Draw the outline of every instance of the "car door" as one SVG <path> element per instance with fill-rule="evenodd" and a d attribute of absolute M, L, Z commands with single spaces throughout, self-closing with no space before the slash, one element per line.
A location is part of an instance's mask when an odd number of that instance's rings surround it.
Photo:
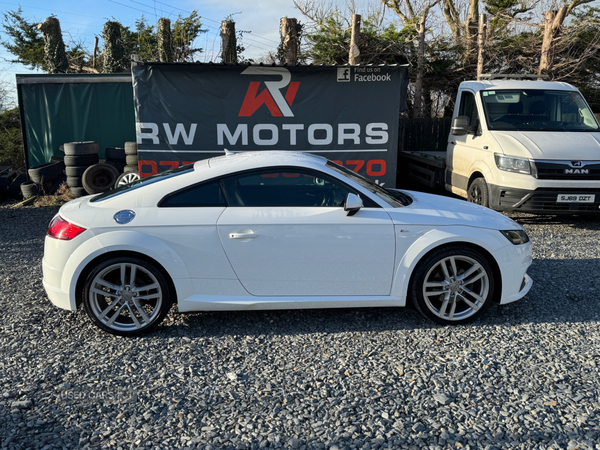
<path fill-rule="evenodd" d="M 446 182 L 465 191 L 467 190 L 469 178 L 471 174 L 471 167 L 479 165 L 475 162 L 479 159 L 485 159 L 486 152 L 484 150 L 485 138 L 477 132 L 481 125 L 474 92 L 463 90 L 460 95 L 458 116 L 464 116 L 469 117 L 470 121 L 469 125 L 470 131 L 464 135 L 450 135 L 447 150 L 447 171 Z"/>
<path fill-rule="evenodd" d="M 237 175 L 224 180 L 223 185 L 230 205 L 219 218 L 217 226 L 223 248 L 239 280 L 250 294 L 258 296 L 360 296 L 369 295 L 382 296 L 390 294 L 395 254 L 394 228 L 391 219 L 384 209 L 365 198 L 365 206 L 354 215 L 348 215 L 342 206 L 347 193 L 353 190 L 335 178 L 306 169 L 265 169 Z"/>

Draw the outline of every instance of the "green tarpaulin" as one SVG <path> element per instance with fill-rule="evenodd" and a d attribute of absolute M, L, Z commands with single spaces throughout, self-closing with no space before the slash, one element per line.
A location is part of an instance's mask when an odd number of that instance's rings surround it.
<path fill-rule="evenodd" d="M 123 147 L 126 141 L 135 141 L 135 122 L 131 76 L 127 74 L 110 74 L 94 75 L 82 74 L 72 75 L 16 75 L 19 94 L 19 105 L 22 115 L 27 158 L 29 168 L 33 168 L 50 161 L 52 156 L 65 156 L 58 148 L 66 142 L 89 141 L 97 141 L 100 149 L 100 158 L 104 158 L 104 148 L 109 147 Z"/>

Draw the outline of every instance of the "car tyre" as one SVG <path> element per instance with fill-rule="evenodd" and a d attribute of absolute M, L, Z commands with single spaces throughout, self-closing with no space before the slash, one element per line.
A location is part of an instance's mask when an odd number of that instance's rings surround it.
<path fill-rule="evenodd" d="M 139 173 L 137 165 L 126 165 L 123 170 L 124 173 L 133 172 Z"/>
<path fill-rule="evenodd" d="M 104 192 L 113 188 L 115 182 L 119 175 L 119 171 L 112 165 L 104 163 L 99 163 L 87 168 L 82 177 L 82 184 L 88 194 L 95 194 Z"/>
<path fill-rule="evenodd" d="M 95 164 L 99 162 L 99 158 L 98 154 L 90 154 L 86 155 L 65 155 L 64 160 L 64 164 L 67 166 L 85 166 L 87 167 L 91 165 Z"/>
<path fill-rule="evenodd" d="M 21 182 L 20 188 L 23 198 L 26 199 L 37 196 L 39 193 L 39 188 L 38 184 L 37 184 L 32 181 L 26 181 L 22 183 Z"/>
<path fill-rule="evenodd" d="M 111 334 L 122 336 L 137 336 L 151 331 L 157 327 L 167 314 L 172 304 L 169 285 L 160 270 L 153 264 L 134 257 L 118 256 L 101 262 L 90 272 L 85 281 L 83 293 L 83 305 L 87 314 L 98 327 Z"/>
<path fill-rule="evenodd" d="M 58 178 L 62 175 L 65 168 L 63 161 L 49 161 L 51 162 L 42 165 L 35 168 L 29 169 L 28 172 L 30 179 L 36 183 L 40 184 L 43 180 L 47 181 L 54 180 Z"/>
<path fill-rule="evenodd" d="M 458 245 L 437 249 L 425 256 L 423 260 L 419 262 L 413 274 L 409 288 L 409 295 L 413 304 L 420 313 L 439 324 L 448 325 L 456 325 L 470 322 L 481 316 L 490 305 L 493 299 L 495 286 L 494 272 L 486 258 L 478 252 L 468 247 Z"/>
<path fill-rule="evenodd" d="M 133 166 L 137 166 L 139 160 L 137 155 L 126 155 L 126 165 Z"/>
<path fill-rule="evenodd" d="M 82 155 L 97 154 L 99 150 L 98 143 L 93 141 L 85 141 L 83 142 L 72 142 L 64 144 L 64 151 L 65 155 L 70 156 Z"/>
<path fill-rule="evenodd" d="M 109 147 L 105 148 L 105 158 L 108 160 L 115 160 L 124 161 L 126 157 L 125 150 L 122 148 L 116 148 Z"/>
<path fill-rule="evenodd" d="M 75 198 L 77 198 L 88 195 L 84 188 L 82 187 L 70 187 L 69 189 L 72 197 Z"/>
<path fill-rule="evenodd" d="M 71 188 L 82 187 L 82 178 L 80 177 L 67 177 L 66 182 L 67 180 L 67 185 Z"/>
<path fill-rule="evenodd" d="M 489 200 L 488 187 L 486 182 L 483 177 L 479 177 L 472 181 L 468 189 L 468 201 L 485 207 L 489 207 Z"/>
<path fill-rule="evenodd" d="M 137 155 L 138 151 L 137 146 L 137 142 L 133 141 L 131 142 L 125 142 L 124 146 L 124 150 L 126 155 Z"/>
<path fill-rule="evenodd" d="M 122 186 L 129 184 L 135 181 L 140 180 L 140 176 L 137 172 L 131 171 L 133 172 L 127 172 L 120 175 L 117 179 L 114 186 L 115 189 Z"/>
<path fill-rule="evenodd" d="M 66 166 L 65 171 L 67 177 L 81 177 L 85 171 L 89 166 Z"/>

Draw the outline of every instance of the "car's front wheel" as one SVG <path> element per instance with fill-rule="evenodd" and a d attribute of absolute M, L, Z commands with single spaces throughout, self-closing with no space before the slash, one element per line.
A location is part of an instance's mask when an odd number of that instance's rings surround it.
<path fill-rule="evenodd" d="M 168 283 L 163 275 L 153 264 L 137 258 L 124 256 L 109 259 L 102 262 L 90 272 L 86 280 L 83 295 L 83 306 L 88 315 L 98 327 L 112 334 L 123 336 L 135 336 L 151 331 L 162 321 L 170 309 L 171 301 Z"/>
<path fill-rule="evenodd" d="M 412 302 L 422 314 L 436 322 L 445 325 L 466 323 L 479 317 L 489 306 L 492 301 L 495 283 L 494 274 L 490 265 L 484 256 L 478 252 L 468 247 L 456 245 L 434 251 L 426 256 L 417 266 L 412 277 L 409 291 Z"/>

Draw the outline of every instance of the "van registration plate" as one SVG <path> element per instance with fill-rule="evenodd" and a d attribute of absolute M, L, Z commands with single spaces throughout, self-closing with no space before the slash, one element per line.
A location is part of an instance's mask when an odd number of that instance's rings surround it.
<path fill-rule="evenodd" d="M 557 203 L 594 203 L 595 199 L 595 195 L 591 195 L 569 194 L 559 194 L 557 198 Z"/>

